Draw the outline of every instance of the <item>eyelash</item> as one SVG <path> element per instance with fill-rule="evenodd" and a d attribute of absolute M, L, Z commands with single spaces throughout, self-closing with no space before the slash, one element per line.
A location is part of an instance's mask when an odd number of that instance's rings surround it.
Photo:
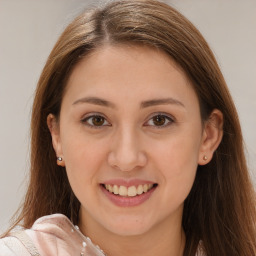
<path fill-rule="evenodd" d="M 151 126 L 157 129 L 158 129 L 164 128 L 174 123 L 174 118 L 164 113 L 156 113 L 152 115 L 148 121 L 147 121 L 145 126 Z M 86 125 L 90 127 L 90 128 L 99 129 L 106 126 L 111 126 L 111 125 L 107 120 L 102 114 L 92 114 L 82 119 L 81 122 Z M 157 117 L 164 118 L 164 124 L 159 126 L 155 125 L 146 124 L 148 123 L 152 120 L 153 120 L 154 117 Z M 92 120 L 92 118 L 99 118 L 103 119 L 103 124 L 98 126 L 93 124 L 94 123 L 89 123 L 89 120 Z"/>

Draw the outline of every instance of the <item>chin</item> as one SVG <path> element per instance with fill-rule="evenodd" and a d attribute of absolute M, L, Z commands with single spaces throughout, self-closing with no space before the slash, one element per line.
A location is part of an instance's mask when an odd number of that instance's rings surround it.
<path fill-rule="evenodd" d="M 132 221 L 131 219 L 130 221 L 126 219 L 127 220 L 117 221 L 113 222 L 115 223 L 109 223 L 106 228 L 112 233 L 116 234 L 114 235 L 125 236 L 136 236 L 141 235 L 147 232 L 151 227 L 151 224 L 150 226 L 148 225 L 143 221 L 137 219 Z"/>

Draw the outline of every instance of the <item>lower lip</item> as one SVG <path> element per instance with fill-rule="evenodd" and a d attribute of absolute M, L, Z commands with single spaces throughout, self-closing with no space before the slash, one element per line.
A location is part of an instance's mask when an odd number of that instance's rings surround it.
<path fill-rule="evenodd" d="M 129 207 L 136 206 L 140 205 L 150 198 L 154 191 L 155 191 L 156 187 L 154 187 L 147 192 L 133 197 L 125 197 L 118 195 L 116 195 L 106 190 L 101 184 L 100 187 L 103 192 L 111 202 L 118 206 L 123 207 Z"/>

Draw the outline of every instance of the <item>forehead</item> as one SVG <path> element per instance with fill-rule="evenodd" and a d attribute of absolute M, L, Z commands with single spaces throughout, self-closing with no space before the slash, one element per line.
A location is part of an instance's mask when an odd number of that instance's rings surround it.
<path fill-rule="evenodd" d="M 67 83 L 66 94 L 75 100 L 76 97 L 87 96 L 104 96 L 119 99 L 121 104 L 129 100 L 134 102 L 137 97 L 142 98 L 139 100 L 147 100 L 147 98 L 155 98 L 171 96 L 179 98 L 185 96 L 191 96 L 197 100 L 194 90 L 183 70 L 165 53 L 160 50 L 146 46 L 130 45 L 122 45 L 114 46 L 106 45 L 92 52 L 79 62 L 73 70 Z"/>

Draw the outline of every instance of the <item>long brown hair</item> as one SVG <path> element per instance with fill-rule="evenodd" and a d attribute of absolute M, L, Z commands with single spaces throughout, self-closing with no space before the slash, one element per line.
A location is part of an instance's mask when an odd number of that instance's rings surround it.
<path fill-rule="evenodd" d="M 30 228 L 36 219 L 42 216 L 54 213 L 62 213 L 69 217 L 74 223 L 78 223 L 78 214 L 80 203 L 74 195 L 69 184 L 65 169 L 56 165 L 56 156 L 51 143 L 51 138 L 46 121 L 48 114 L 51 113 L 58 117 L 67 80 L 74 66 L 91 51 L 105 44 L 139 44 L 154 47 L 162 50 L 174 60 L 185 72 L 193 85 L 200 102 L 202 120 L 206 120 L 213 109 L 218 108 L 224 115 L 224 136 L 210 163 L 204 166 L 198 166 L 196 178 L 192 189 L 184 204 L 183 225 L 186 236 L 185 256 L 195 256 L 196 248 L 202 239 L 207 256 L 256 256 L 256 225 L 255 192 L 251 183 L 245 160 L 241 130 L 237 113 L 224 79 L 213 54 L 208 45 L 200 33 L 187 19 L 174 9 L 163 3 L 151 0 L 126 0 L 111 2 L 104 7 L 85 11 L 69 25 L 58 40 L 49 57 L 39 80 L 34 101 L 31 125 L 31 165 L 30 182 L 22 208 L 13 226 L 21 224 L 26 228 Z"/>

